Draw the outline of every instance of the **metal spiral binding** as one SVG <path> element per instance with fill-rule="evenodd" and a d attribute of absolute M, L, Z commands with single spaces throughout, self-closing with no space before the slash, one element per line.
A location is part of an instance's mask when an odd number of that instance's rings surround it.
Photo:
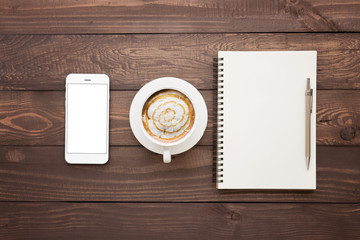
<path fill-rule="evenodd" d="M 217 67 L 217 154 L 216 159 L 217 157 L 216 166 L 216 180 L 217 184 L 222 183 L 223 183 L 223 145 L 224 141 L 223 143 L 224 124 L 223 126 L 224 118 L 224 68 L 223 70 L 224 62 L 224 58 L 216 58 L 215 61 L 218 62 L 214 65 Z"/>

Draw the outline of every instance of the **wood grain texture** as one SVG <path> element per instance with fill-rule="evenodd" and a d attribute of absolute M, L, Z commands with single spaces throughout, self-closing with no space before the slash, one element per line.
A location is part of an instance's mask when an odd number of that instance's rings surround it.
<path fill-rule="evenodd" d="M 123 201 L 142 202 L 146 201 L 157 202 L 207 202 L 211 201 L 234 202 L 360 202 L 360 166 L 359 162 L 360 147 L 317 147 L 317 191 L 285 191 L 217 190 L 213 181 L 214 169 L 213 159 L 215 155 L 213 146 L 198 146 L 182 154 L 175 155 L 171 164 L 164 164 L 160 155 L 151 152 L 142 147 L 110 147 L 110 159 L 107 164 L 98 166 L 90 165 L 69 165 L 64 161 L 64 147 L 30 147 L 0 146 L 0 200 L 5 201 Z"/>
<path fill-rule="evenodd" d="M 64 113 L 65 109 L 64 102 L 65 93 L 62 91 L 0 91 L 0 145 L 64 145 Z M 360 145 L 360 91 L 354 90 L 319 90 L 317 94 L 317 145 Z M 131 102 L 137 91 L 112 91 L 110 102 L 110 145 L 140 145 L 131 132 L 128 116 Z M 204 136 L 200 141 L 198 145 L 213 145 L 214 141 L 215 111 L 215 90 L 201 90 L 207 104 L 209 114 L 208 123 Z"/>
<path fill-rule="evenodd" d="M 234 204 L 216 203 L 192 204 L 144 203 L 140 204 L 120 203 L 0 203 L 0 238 L 5 239 L 124 239 L 154 239 L 356 239 L 360 238 L 360 208 L 359 204 L 273 204 L 269 203 L 259 204 Z"/>
<path fill-rule="evenodd" d="M 6 35 L 0 36 L 0 90 L 64 90 L 66 76 L 70 73 L 105 73 L 109 75 L 112 90 L 138 90 L 142 86 L 153 79 L 165 76 L 171 76 L 178 77 L 190 82 L 199 89 L 215 89 L 213 73 L 213 60 L 219 50 L 318 50 L 318 56 L 318 89 L 360 89 L 360 34 L 327 34 L 205 34 L 115 35 L 72 35 L 68 36 L 28 35 Z"/>
<path fill-rule="evenodd" d="M 190 1 L 152 0 L 124 0 L 120 1 L 88 0 L 66 1 L 18 0 L 0 0 L 0 239 L 250 239 L 360 239 L 360 17 L 360 2 L 353 0 L 270 0 L 194 0 Z M 317 159 L 317 191 L 301 191 L 217 190 L 213 181 L 214 167 L 215 81 L 213 75 L 213 60 L 219 50 L 318 50 Z M 209 122 L 204 136 L 194 148 L 182 154 L 174 156 L 171 164 L 163 164 L 160 156 L 141 147 L 132 134 L 128 119 L 129 108 L 136 91 L 149 81 L 164 76 L 172 76 L 182 78 L 201 90 L 209 109 Z M 110 130 L 110 161 L 104 165 L 68 165 L 64 159 L 64 96 L 65 76 L 70 73 L 104 73 L 109 75 L 111 82 Z M 78 34 L 107 34 L 103 35 L 82 35 Z"/>
<path fill-rule="evenodd" d="M 356 90 L 339 90 L 333 91 L 327 90 L 317 91 L 317 144 L 322 145 L 360 145 L 360 91 Z"/>
<path fill-rule="evenodd" d="M 274 0 L 270 1 L 260 0 L 227 0 L 223 1 L 213 0 L 178 1 L 162 0 L 143 1 L 139 0 L 110 1 L 100 0 L 94 1 L 88 0 L 68 1 L 49 1 L 33 0 L 29 1 L 13 0 L 1 0 L 0 17 L 0 34 L 68 34 L 91 33 L 183 33 L 206 32 L 339 32 L 350 31 L 355 32 L 360 30 L 360 3 L 355 0 L 336 0 L 332 1 L 322 0 L 307 1 L 303 0 L 296 1 Z"/>

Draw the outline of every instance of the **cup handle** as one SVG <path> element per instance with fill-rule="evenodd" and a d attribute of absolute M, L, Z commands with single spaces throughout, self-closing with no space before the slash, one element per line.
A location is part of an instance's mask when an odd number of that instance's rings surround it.
<path fill-rule="evenodd" d="M 169 150 L 165 150 L 163 153 L 163 162 L 166 163 L 170 163 L 171 161 L 171 155 Z"/>

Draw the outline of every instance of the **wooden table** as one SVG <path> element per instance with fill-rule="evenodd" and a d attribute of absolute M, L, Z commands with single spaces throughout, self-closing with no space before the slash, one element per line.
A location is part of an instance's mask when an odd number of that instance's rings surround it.
<path fill-rule="evenodd" d="M 137 0 L 109 1 L 100 0 L 56 1 L 12 1 L 0 0 L 0 227 L 0 239 L 270 239 L 360 239 L 360 2 L 355 0 L 272 1 L 250 0 L 145 1 Z M 317 191 L 218 191 L 213 180 L 214 169 L 215 85 L 212 62 L 219 50 L 318 50 L 317 155 Z M 175 156 L 171 164 L 163 164 L 160 156 L 150 152 L 138 144 L 130 129 L 128 115 L 131 101 L 140 87 L 153 79 L 165 76 L 179 77 L 191 83 L 201 91 L 208 105 L 209 122 L 204 136 L 196 146 L 186 153 Z M 66 74 L 75 73 L 107 73 L 111 80 L 110 135 L 110 161 L 104 166 L 88 166 L 68 165 L 64 160 L 64 87 Z"/>

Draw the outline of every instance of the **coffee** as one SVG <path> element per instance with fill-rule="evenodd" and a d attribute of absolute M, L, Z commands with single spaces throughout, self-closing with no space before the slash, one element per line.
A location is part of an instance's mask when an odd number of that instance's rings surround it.
<path fill-rule="evenodd" d="M 143 125 L 147 133 L 156 140 L 166 143 L 176 142 L 186 136 L 190 131 L 193 126 L 195 118 L 195 112 L 192 104 L 189 98 L 180 92 L 175 90 L 167 89 L 155 93 L 145 102 L 142 113 L 142 119 Z"/>

